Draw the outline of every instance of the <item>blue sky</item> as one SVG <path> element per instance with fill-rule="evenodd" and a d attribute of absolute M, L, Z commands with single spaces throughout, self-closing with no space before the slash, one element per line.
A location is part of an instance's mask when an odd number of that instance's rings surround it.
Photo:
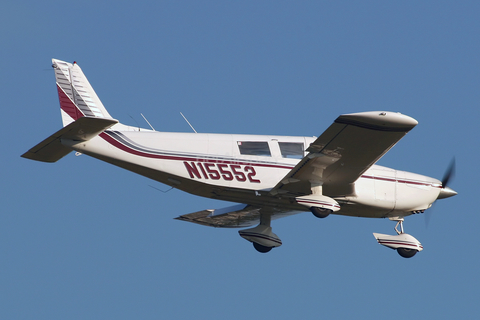
<path fill-rule="evenodd" d="M 0 312 L 5 319 L 222 319 L 269 318 L 282 319 L 374 319 L 477 318 L 479 313 L 479 217 L 475 182 L 480 180 L 478 167 L 480 79 L 480 3 L 473 1 L 328 1 L 305 1 L 298 3 L 283 1 L 116 1 L 84 1 L 76 3 L 61 1 L 5 1 L 0 12 L 0 87 L 3 114 L 1 124 L 5 148 L 1 155 L 0 286 Z M 283 247 L 261 255 L 234 230 L 212 229 L 172 219 L 181 214 L 229 205 L 218 201 L 196 197 L 177 190 L 161 193 L 148 185 L 164 190 L 168 187 L 85 156 L 69 155 L 53 165 L 19 158 L 22 153 L 62 127 L 51 58 L 78 62 L 112 116 L 127 124 L 143 123 L 142 112 L 158 131 L 191 131 L 179 112 L 183 112 L 199 132 L 319 136 L 339 114 L 375 110 L 397 111 L 416 118 L 420 124 L 378 162 L 382 165 L 441 178 L 453 155 L 457 161 L 457 175 L 451 185 L 460 195 L 436 203 L 427 229 L 423 214 L 406 218 L 405 229 L 423 243 L 425 250 L 409 260 L 377 244 L 371 232 L 393 233 L 393 221 L 331 216 L 321 221 L 306 213 L 273 222 L 274 232 L 282 238 Z"/>

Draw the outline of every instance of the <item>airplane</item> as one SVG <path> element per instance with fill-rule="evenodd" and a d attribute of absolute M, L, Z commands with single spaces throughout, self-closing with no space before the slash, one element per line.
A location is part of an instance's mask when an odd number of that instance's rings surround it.
<path fill-rule="evenodd" d="M 271 229 L 272 220 L 310 211 L 315 217 L 325 218 L 331 214 L 359 217 L 387 218 L 395 223 L 396 235 L 373 233 L 378 243 L 395 250 L 404 258 L 410 258 L 424 249 L 419 240 L 404 232 L 403 223 L 405 217 L 426 211 L 437 200 L 458 194 L 447 185 L 454 173 L 454 162 L 448 168 L 442 181 L 422 175 L 379 166 L 374 164 L 419 122 L 398 112 L 374 111 L 340 115 L 319 137 L 276 136 L 235 134 L 171 133 L 125 125 L 110 116 L 77 63 L 52 59 L 60 105 L 63 128 L 53 134 L 23 154 L 24 158 L 46 162 L 55 162 L 73 151 L 93 157 L 194 195 L 237 203 L 239 204 L 220 209 L 209 209 L 181 215 L 175 219 L 212 227 L 229 228 L 248 228 L 238 231 L 241 237 L 252 243 L 257 251 L 264 253 L 282 245 L 282 241 Z"/>

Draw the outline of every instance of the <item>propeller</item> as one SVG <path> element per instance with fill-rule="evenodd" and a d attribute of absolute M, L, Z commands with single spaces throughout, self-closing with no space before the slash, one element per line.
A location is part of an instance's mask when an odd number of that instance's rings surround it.
<path fill-rule="evenodd" d="M 449 166 L 443 177 L 442 182 L 442 188 L 446 188 L 450 180 L 454 177 L 455 173 L 455 156 L 451 161 Z"/>
<path fill-rule="evenodd" d="M 432 206 L 435 204 L 438 199 L 442 199 L 447 198 L 453 196 L 457 194 L 454 190 L 448 187 L 449 182 L 451 182 L 451 181 L 455 175 L 455 168 L 456 166 L 455 157 L 453 157 L 446 171 L 445 172 L 441 182 L 442 182 L 442 188 L 439 194 L 439 195 L 435 201 Z M 427 229 L 431 218 L 431 215 L 433 211 L 433 207 L 432 210 L 427 211 L 425 215 L 425 220 Z"/>

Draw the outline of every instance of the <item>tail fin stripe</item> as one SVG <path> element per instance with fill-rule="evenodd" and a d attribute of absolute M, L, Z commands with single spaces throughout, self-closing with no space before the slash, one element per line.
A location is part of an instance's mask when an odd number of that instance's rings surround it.
<path fill-rule="evenodd" d="M 63 111 L 69 115 L 72 119 L 76 120 L 80 118 L 85 116 L 80 109 L 77 108 L 77 107 L 62 89 L 58 84 L 57 86 L 58 94 L 59 98 L 60 106 Z"/>
<path fill-rule="evenodd" d="M 80 68 L 76 63 L 71 64 L 60 60 L 52 59 L 56 77 L 61 108 L 65 112 L 62 115 L 64 126 L 84 116 L 86 117 L 107 118 L 112 119 L 108 112 L 105 108 Z"/>

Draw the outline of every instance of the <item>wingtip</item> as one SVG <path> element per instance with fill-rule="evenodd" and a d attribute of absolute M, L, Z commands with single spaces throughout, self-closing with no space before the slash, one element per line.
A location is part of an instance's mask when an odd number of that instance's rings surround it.
<path fill-rule="evenodd" d="M 364 112 L 348 114 L 345 114 L 338 117 L 335 122 L 359 126 L 376 130 L 391 131 L 405 131 L 407 132 L 414 128 L 418 123 L 418 121 L 411 117 L 397 112 L 383 111 L 371 111 L 369 112 Z"/>

